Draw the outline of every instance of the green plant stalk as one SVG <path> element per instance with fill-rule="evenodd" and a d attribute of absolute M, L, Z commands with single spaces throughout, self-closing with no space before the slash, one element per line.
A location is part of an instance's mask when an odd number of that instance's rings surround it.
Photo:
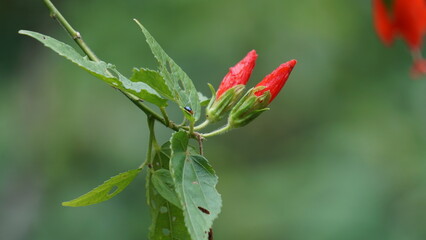
<path fill-rule="evenodd" d="M 43 0 L 50 12 L 50 15 L 57 20 L 62 27 L 70 34 L 73 39 L 82 50 L 88 57 L 91 61 L 99 62 L 100 60 L 96 55 L 83 40 L 80 33 L 74 29 L 53 4 L 50 0 Z M 167 127 L 168 127 L 178 132 L 179 128 L 176 124 L 171 122 L 167 119 L 162 118 L 162 117 L 150 108 L 138 100 L 133 98 L 132 96 L 120 90 L 118 90 L 134 103 L 137 107 L 141 109 L 145 114 L 150 115 Z"/>
<path fill-rule="evenodd" d="M 209 133 L 201 134 L 201 137 L 204 138 L 215 136 L 222 134 L 232 129 L 231 125 L 228 124 L 224 126 L 223 127 L 213 131 Z"/>
<path fill-rule="evenodd" d="M 100 61 L 99 59 L 83 40 L 79 32 L 74 29 L 62 15 L 53 4 L 50 0 L 44 0 L 44 2 L 50 11 L 50 13 L 51 17 L 57 20 L 60 24 L 60 25 L 64 27 L 66 31 L 70 34 L 73 39 L 85 53 L 86 53 L 90 60 L 95 61 Z"/>
<path fill-rule="evenodd" d="M 149 139 L 150 143 L 154 149 L 158 152 L 162 149 L 161 148 L 158 143 L 155 136 L 155 129 L 154 127 L 155 123 L 155 119 L 151 117 L 149 118 L 148 119 L 148 126 L 150 133 Z"/>
<path fill-rule="evenodd" d="M 134 103 L 137 107 L 143 111 L 146 115 L 151 116 L 156 120 L 163 124 L 163 125 L 176 131 L 178 131 L 181 129 L 176 124 L 170 121 L 167 121 L 163 118 L 157 113 L 150 108 L 146 106 L 146 105 L 142 103 L 137 99 L 132 98 L 132 97 L 127 94 L 123 92 L 122 92 L 126 97 Z"/>
<path fill-rule="evenodd" d="M 147 164 L 151 163 L 152 159 L 152 150 L 154 142 L 155 142 L 157 148 L 158 144 L 156 142 L 154 128 L 155 123 L 155 119 L 151 116 L 148 116 L 147 119 L 148 126 L 150 134 L 149 133 L 149 138 L 147 154 L 145 161 L 138 167 L 141 169 L 147 165 Z"/>
<path fill-rule="evenodd" d="M 170 124 L 170 122 L 169 118 L 165 109 L 165 107 L 160 107 L 160 110 L 163 116 L 163 120 L 164 119 L 166 123 Z"/>
<path fill-rule="evenodd" d="M 208 119 L 207 118 L 204 122 L 194 127 L 194 130 L 197 131 L 202 129 L 209 125 L 210 123 Z"/>

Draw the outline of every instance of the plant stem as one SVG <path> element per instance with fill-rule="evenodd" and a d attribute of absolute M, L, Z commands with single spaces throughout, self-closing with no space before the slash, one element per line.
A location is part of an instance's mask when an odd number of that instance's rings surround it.
<path fill-rule="evenodd" d="M 199 145 L 199 151 L 200 155 L 204 156 L 202 155 L 204 155 L 203 150 L 203 143 L 204 137 L 203 139 L 202 135 L 198 135 L 197 139 L 196 139 Z"/>
<path fill-rule="evenodd" d="M 192 135 L 193 135 L 194 131 L 194 121 L 190 121 L 189 128 L 189 134 Z"/>
<path fill-rule="evenodd" d="M 99 62 L 100 60 L 95 54 L 83 40 L 80 33 L 74 29 L 53 4 L 50 0 L 43 0 L 47 7 L 50 11 L 51 16 L 57 20 L 62 27 L 70 34 L 73 39 L 82 50 L 88 57 L 91 61 Z M 171 122 L 167 119 L 165 119 L 137 99 L 134 99 L 131 95 L 119 90 L 123 94 L 129 99 L 140 109 L 149 116 L 150 115 L 158 121 L 167 127 L 177 131 L 180 129 L 177 125 Z M 164 117 L 168 116 L 163 113 Z"/>
<path fill-rule="evenodd" d="M 160 107 L 160 110 L 163 116 L 164 121 L 168 124 L 170 124 L 169 118 L 166 111 L 164 107 Z"/>
<path fill-rule="evenodd" d="M 201 137 L 205 138 L 214 136 L 222 134 L 226 132 L 231 129 L 231 126 L 228 124 L 226 125 L 225 126 L 221 128 L 216 130 L 209 133 L 201 134 Z"/>
<path fill-rule="evenodd" d="M 145 160 L 139 167 L 141 169 L 151 162 L 152 158 L 152 151 L 154 140 L 156 144 L 156 142 L 154 128 L 155 123 L 155 119 L 150 115 L 148 115 L 147 119 L 148 123 L 148 127 L 150 132 L 149 137 L 148 147 L 146 159 Z"/>
<path fill-rule="evenodd" d="M 86 53 L 90 60 L 95 61 L 100 61 L 99 59 L 83 40 L 79 32 L 74 29 L 62 15 L 53 4 L 50 0 L 44 0 L 44 2 L 50 11 L 51 17 L 57 20 L 60 24 L 60 25 L 64 27 L 66 31 L 70 34 L 73 39 L 85 53 Z"/>
<path fill-rule="evenodd" d="M 207 118 L 205 121 L 197 126 L 194 127 L 194 130 L 197 131 L 202 129 L 210 124 L 209 120 Z"/>
<path fill-rule="evenodd" d="M 172 129 L 176 131 L 179 131 L 180 127 L 179 127 L 174 123 L 170 121 L 168 122 L 157 113 L 150 108 L 146 106 L 146 105 L 142 103 L 137 99 L 135 99 L 128 95 L 124 93 L 129 100 L 130 100 L 140 109 L 147 115 L 151 115 L 154 119 L 158 121 L 165 126 Z"/>

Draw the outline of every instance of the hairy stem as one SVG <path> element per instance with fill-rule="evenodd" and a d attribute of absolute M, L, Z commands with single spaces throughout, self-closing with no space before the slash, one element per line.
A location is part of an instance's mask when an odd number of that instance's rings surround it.
<path fill-rule="evenodd" d="M 197 131 L 202 129 L 210 124 L 209 120 L 207 118 L 205 121 L 197 126 L 194 127 L 194 130 Z"/>
<path fill-rule="evenodd" d="M 209 133 L 201 134 L 202 137 L 205 138 L 214 136 L 222 134 L 230 130 L 231 128 L 232 127 L 228 124 L 226 125 L 225 126 L 221 128 L 216 130 Z"/>

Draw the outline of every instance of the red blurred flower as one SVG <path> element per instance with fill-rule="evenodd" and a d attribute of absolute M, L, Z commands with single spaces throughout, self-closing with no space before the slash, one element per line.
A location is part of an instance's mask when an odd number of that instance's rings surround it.
<path fill-rule="evenodd" d="M 262 96 L 265 92 L 269 91 L 271 95 L 271 96 L 269 100 L 269 103 L 276 97 L 286 82 L 292 70 L 296 64 L 298 62 L 295 60 L 291 60 L 287 62 L 283 64 L 282 64 L 270 74 L 265 77 L 261 82 L 257 84 L 255 88 L 263 86 L 264 88 L 255 92 L 254 94 L 259 97 L 260 96 Z"/>
<path fill-rule="evenodd" d="M 422 38 L 426 31 L 426 0 L 373 0 L 374 21 L 377 33 L 384 43 L 391 44 L 396 35 L 400 35 L 407 43 L 410 49 L 415 50 L 420 49 L 422 44 Z"/>
<path fill-rule="evenodd" d="M 244 59 L 243 59 L 233 67 L 231 67 L 228 73 L 224 78 L 221 83 L 217 91 L 216 95 L 216 99 L 219 99 L 221 95 L 229 89 L 237 85 L 246 85 L 249 79 L 253 69 L 258 55 L 257 55 L 255 50 L 253 50 L 248 53 Z"/>
<path fill-rule="evenodd" d="M 373 5 L 374 23 L 377 33 L 382 41 L 387 45 L 391 45 L 395 37 L 399 36 L 403 38 L 411 50 L 414 61 L 414 65 L 412 69 L 414 74 L 425 74 L 426 62 L 421 55 L 421 49 L 424 36 L 426 32 L 426 0 L 373 0 Z"/>

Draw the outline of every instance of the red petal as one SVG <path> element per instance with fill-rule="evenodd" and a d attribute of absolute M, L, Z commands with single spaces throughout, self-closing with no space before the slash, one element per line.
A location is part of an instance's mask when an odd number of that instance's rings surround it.
<path fill-rule="evenodd" d="M 384 0 L 374 0 L 373 3 L 373 9 L 374 25 L 377 33 L 381 40 L 387 45 L 391 45 L 393 41 L 395 34 L 395 29 L 393 25 L 392 20 L 389 13 L 387 8 L 383 1 Z"/>
<path fill-rule="evenodd" d="M 228 73 L 224 78 L 221 83 L 217 91 L 216 97 L 217 99 L 225 92 L 229 89 L 237 85 L 241 84 L 246 85 L 249 79 L 253 69 L 258 55 L 257 55 L 255 50 L 252 50 L 246 55 L 244 59 L 243 59 L 233 67 L 231 67 Z"/>
<path fill-rule="evenodd" d="M 426 29 L 426 0 L 395 0 L 394 8 L 395 22 L 395 26 L 398 30 L 411 49 L 420 49 L 422 44 L 422 39 Z"/>
<path fill-rule="evenodd" d="M 273 102 L 272 101 L 278 94 L 286 82 L 292 70 L 296 64 L 297 62 L 296 60 L 292 60 L 282 64 L 270 74 L 265 77 L 261 82 L 256 85 L 256 87 L 262 86 L 266 87 L 265 88 L 254 93 L 256 96 L 260 96 L 264 94 L 266 91 L 270 91 L 271 95 L 271 98 L 269 102 Z"/>

